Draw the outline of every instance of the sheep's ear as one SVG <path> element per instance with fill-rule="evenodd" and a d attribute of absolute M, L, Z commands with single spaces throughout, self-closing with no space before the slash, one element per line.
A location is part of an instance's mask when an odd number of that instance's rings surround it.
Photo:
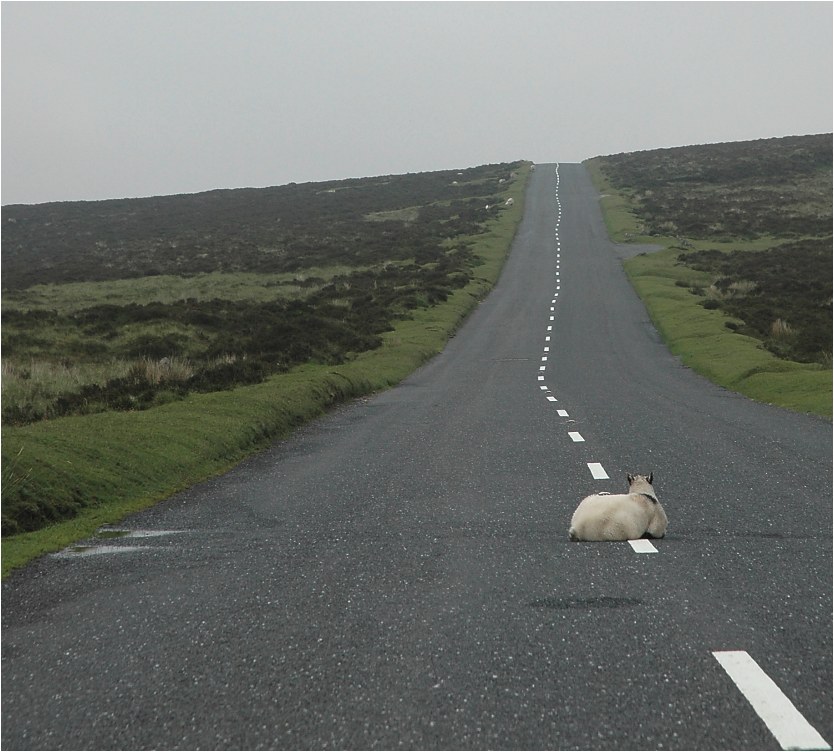
<path fill-rule="evenodd" d="M 634 479 L 632 475 L 630 474 L 631 473 L 627 474 L 627 480 L 630 485 L 632 483 Z"/>
<path fill-rule="evenodd" d="M 653 480 L 653 472 L 651 472 L 648 477 L 648 480 L 649 484 L 652 484 Z"/>

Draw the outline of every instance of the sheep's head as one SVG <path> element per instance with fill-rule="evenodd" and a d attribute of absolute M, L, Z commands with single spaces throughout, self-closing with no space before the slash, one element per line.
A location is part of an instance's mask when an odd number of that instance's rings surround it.
<path fill-rule="evenodd" d="M 636 485 L 647 484 L 651 486 L 653 482 L 653 472 L 648 475 L 637 475 L 627 474 L 627 479 L 630 487 Z"/>

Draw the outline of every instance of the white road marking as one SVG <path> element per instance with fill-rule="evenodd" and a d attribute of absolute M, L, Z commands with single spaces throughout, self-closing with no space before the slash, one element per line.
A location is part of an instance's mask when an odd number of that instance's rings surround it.
<path fill-rule="evenodd" d="M 603 467 L 600 463 L 587 463 L 589 469 L 594 479 L 608 479 L 609 477 Z"/>
<path fill-rule="evenodd" d="M 547 326 L 547 331 L 552 331 L 552 325 L 548 325 L 550 326 Z"/>
<path fill-rule="evenodd" d="M 542 362 L 546 362 L 548 360 L 548 356 L 542 356 L 541 358 Z"/>
<path fill-rule="evenodd" d="M 561 417 L 568 417 L 568 413 L 567 411 L 563 409 L 559 409 L 558 411 L 557 409 L 557 414 Z"/>
<path fill-rule="evenodd" d="M 782 691 L 746 651 L 716 651 L 712 653 L 766 725 L 783 749 L 800 750 L 827 750 L 832 748 L 826 741 L 807 721 Z"/>
<path fill-rule="evenodd" d="M 544 385 L 540 385 L 540 390 L 548 391 L 548 387 Z"/>
<path fill-rule="evenodd" d="M 540 371 L 544 371 L 546 370 L 546 366 L 540 366 L 539 369 Z"/>
<path fill-rule="evenodd" d="M 575 442 L 584 442 L 585 440 L 581 435 L 579 432 L 569 432 L 569 437 Z"/>
<path fill-rule="evenodd" d="M 549 347 L 547 346 L 545 346 L 543 351 L 545 352 L 549 352 Z"/>
<path fill-rule="evenodd" d="M 543 381 L 545 377 L 541 375 L 539 375 L 536 380 Z"/>
<path fill-rule="evenodd" d="M 557 398 L 556 398 L 552 396 L 547 396 L 547 400 L 550 401 L 554 402 L 558 401 Z"/>
<path fill-rule="evenodd" d="M 628 542 L 636 553 L 658 553 L 658 551 L 650 541 L 646 539 L 637 539 L 635 540 L 629 540 Z"/>

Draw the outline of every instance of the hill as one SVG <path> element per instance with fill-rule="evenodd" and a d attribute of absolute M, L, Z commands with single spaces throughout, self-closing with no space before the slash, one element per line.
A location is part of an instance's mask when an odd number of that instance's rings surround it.
<path fill-rule="evenodd" d="M 153 198 L 3 207 L 3 423 L 20 425 L 47 418 L 112 409 L 142 409 L 198 393 L 253 383 L 306 362 L 336 364 L 381 345 L 380 335 L 413 310 L 441 302 L 472 279 L 478 263 L 471 248 L 487 222 L 504 210 L 503 192 L 519 163 L 428 173 Z"/>

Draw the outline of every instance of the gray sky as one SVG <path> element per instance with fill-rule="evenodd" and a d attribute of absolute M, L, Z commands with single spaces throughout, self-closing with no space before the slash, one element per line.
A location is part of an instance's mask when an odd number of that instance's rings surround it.
<path fill-rule="evenodd" d="M 457 168 L 520 159 L 575 162 L 597 155 L 681 145 L 830 132 L 832 124 L 832 2 L 415 2 L 166 2 L 130 3 L 2 2 L 2 204 L 144 196 Z"/>

